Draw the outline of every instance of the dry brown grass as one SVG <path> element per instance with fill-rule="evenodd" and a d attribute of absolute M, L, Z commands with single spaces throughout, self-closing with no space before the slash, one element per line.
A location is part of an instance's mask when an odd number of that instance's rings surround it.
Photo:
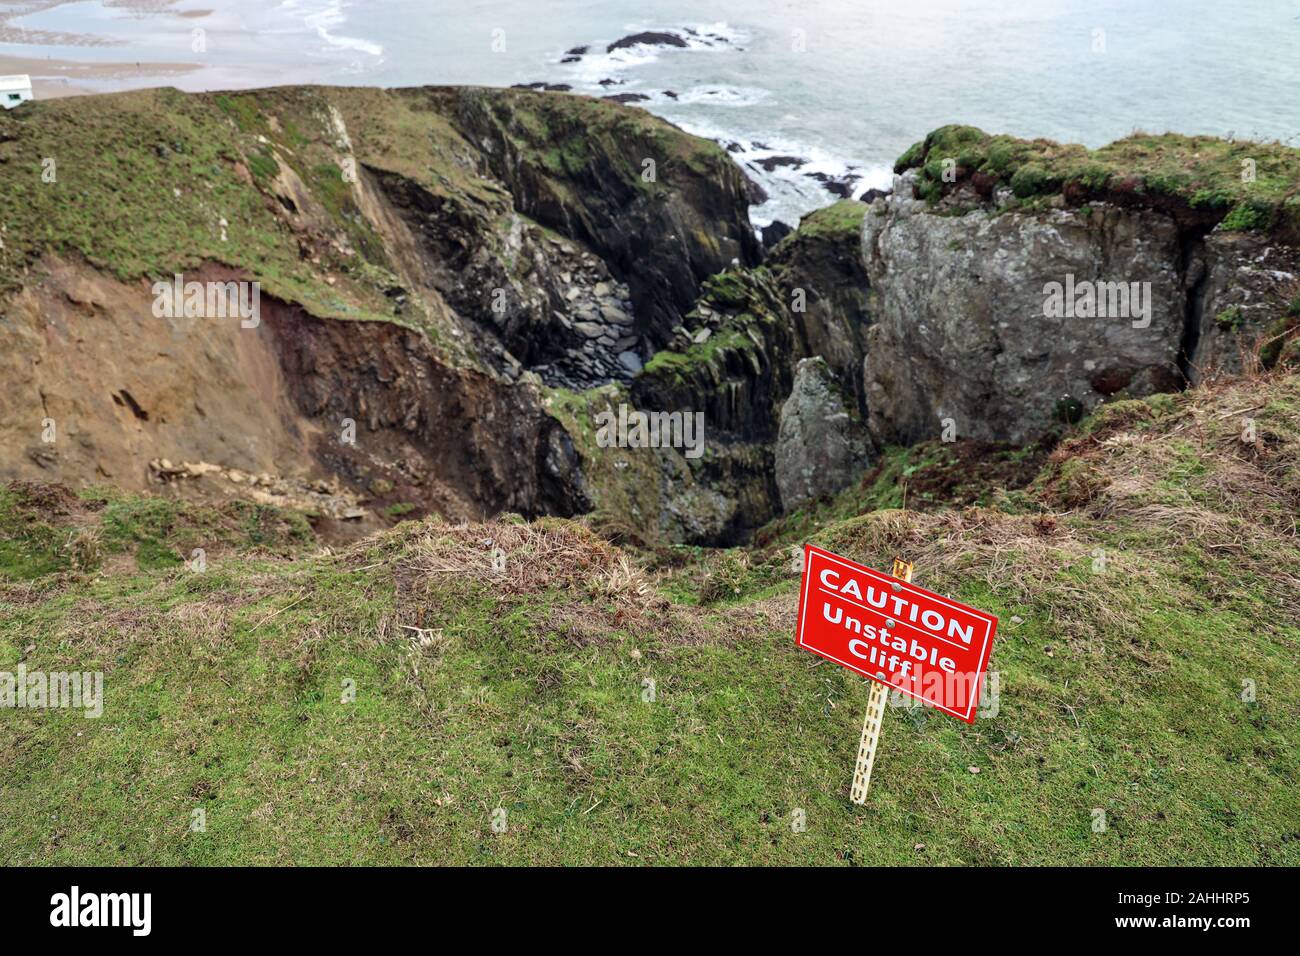
<path fill-rule="evenodd" d="M 553 608 L 549 623 L 553 630 L 578 647 L 603 642 L 616 632 L 654 632 L 658 641 L 670 644 L 698 643 L 715 637 L 702 611 L 674 605 L 655 589 L 649 576 L 633 558 L 578 523 L 546 519 L 528 523 L 507 520 L 455 525 L 435 519 L 387 532 L 379 546 L 384 562 L 391 562 L 398 589 L 396 627 L 421 632 L 425 621 L 435 619 L 440 598 L 453 588 L 462 595 L 483 588 L 508 605 L 548 592 L 564 592 L 568 597 Z M 376 562 L 374 542 L 354 548 L 344 559 L 358 567 Z"/>

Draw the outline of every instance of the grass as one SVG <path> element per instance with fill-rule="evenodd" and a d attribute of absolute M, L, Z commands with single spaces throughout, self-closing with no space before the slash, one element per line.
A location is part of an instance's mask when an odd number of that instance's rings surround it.
<path fill-rule="evenodd" d="M 974 127 L 952 125 L 938 128 L 899 157 L 894 170 L 920 169 L 919 189 L 923 197 L 935 201 L 957 184 L 980 176 L 987 187 L 1007 186 L 1022 203 L 1062 194 L 1075 205 L 1084 205 L 1090 199 L 1113 199 L 1148 205 L 1172 204 L 1183 216 L 1234 231 L 1277 231 L 1291 236 L 1300 232 L 1300 153 L 1282 144 L 1224 140 L 1212 137 L 1137 133 L 1095 150 L 1043 139 L 1024 140 L 1005 135 L 991 135 Z"/>
<path fill-rule="evenodd" d="M 189 94 L 163 89 L 37 102 L 0 116 L 0 164 L 6 169 L 6 189 L 0 193 L 0 297 L 17 292 L 47 255 L 78 258 L 124 282 L 151 281 L 217 262 L 259 280 L 264 292 L 323 318 L 388 321 L 422 328 L 458 362 L 468 347 L 454 342 L 444 304 L 426 290 L 427 277 L 405 237 L 388 235 L 392 225 L 364 183 L 367 171 L 405 178 L 422 209 L 442 209 L 522 283 L 527 268 L 506 240 L 520 220 L 507 182 L 526 178 L 517 190 L 542 192 L 541 205 L 569 227 L 592 216 L 585 202 L 594 186 L 656 202 L 675 191 L 700 190 L 703 177 L 740 179 L 740 173 L 720 149 L 641 111 L 586 97 L 466 88 L 427 88 L 392 91 L 358 88 L 288 87 L 237 93 Z M 486 129 L 494 130 L 520 163 L 487 176 Z M 655 159 L 657 175 L 650 183 L 641 177 L 643 158 Z M 414 308 L 400 307 L 391 292 L 403 288 Z"/>
<path fill-rule="evenodd" d="M 778 246 L 788 248 L 794 244 L 810 240 L 822 240 L 855 244 L 860 237 L 863 221 L 868 210 L 868 205 L 857 200 L 843 199 L 816 210 L 803 216 L 797 229 L 785 237 Z M 779 257 L 781 253 L 774 250 L 774 255 Z"/>
<path fill-rule="evenodd" d="M 700 307 L 722 314 L 723 318 L 718 328 L 702 343 L 692 343 L 679 350 L 661 349 L 652 356 L 640 374 L 645 382 L 657 382 L 670 389 L 687 389 L 695 378 L 718 380 L 726 376 L 728 356 L 744 355 L 761 350 L 770 330 L 785 313 L 785 307 L 773 276 L 768 269 L 761 267 L 750 269 L 730 269 L 706 279 L 695 310 L 685 318 L 685 325 L 691 329 L 702 328 L 705 324 L 698 314 Z"/>
<path fill-rule="evenodd" d="M 61 486 L 15 481 L 0 490 L 0 582 L 28 581 L 66 572 L 82 582 L 108 565 L 121 564 L 141 570 L 169 569 L 194 559 L 195 548 L 215 555 L 226 551 L 256 549 L 275 554 L 293 554 L 315 541 L 309 523 L 300 513 L 236 499 L 211 506 L 177 499 L 128 495 L 109 488 L 92 488 L 74 494 Z"/>
<path fill-rule="evenodd" d="M 51 569 L 0 585 L 0 669 L 103 669 L 107 709 L 99 721 L 68 712 L 0 711 L 0 853 L 5 863 L 527 863 L 1296 865 L 1300 762 L 1300 558 L 1294 521 L 1300 496 L 1300 377 L 1273 377 L 1115 405 L 1067 432 L 1014 509 L 995 493 L 981 506 L 902 511 L 885 493 L 909 467 L 917 476 L 952 467 L 937 449 L 893 453 L 867 493 L 855 488 L 811 525 L 742 550 L 670 549 L 639 562 L 572 521 L 409 522 L 342 552 L 267 551 L 246 540 L 216 555 L 201 574 L 181 565 Z M 867 687 L 861 679 L 795 648 L 792 625 L 798 590 L 788 548 L 806 539 L 878 567 L 899 553 L 916 561 L 918 583 L 989 610 L 1002 619 L 992 665 L 1001 677 L 997 711 L 969 727 L 928 710 L 890 708 L 867 807 L 846 799 Z M 116 502 L 121 541 L 176 527 L 160 504 Z M 15 524 L 14 491 L 7 492 L 3 540 L 27 547 L 19 528 L 76 503 L 25 500 Z M 491 828 L 496 809 L 507 811 L 504 833 Z M 191 830 L 196 809 L 206 811 L 204 832 Z M 1106 830 L 1093 832 L 1094 810 L 1105 812 Z"/>
<path fill-rule="evenodd" d="M 292 166 L 297 154 L 269 137 L 272 96 L 188 95 L 164 89 L 108 95 L 87 100 L 53 100 L 0 118 L 0 160 L 16 172 L 0 200 L 0 220 L 5 226 L 5 246 L 0 261 L 0 293 L 19 287 L 27 270 L 47 252 L 80 258 L 123 281 L 153 279 L 191 270 L 206 262 L 222 263 L 258 278 L 267 294 L 304 305 L 323 318 L 395 318 L 381 290 L 351 279 L 352 265 L 335 257 L 318 268 L 301 255 L 297 237 L 277 213 L 270 187 L 283 158 Z M 318 223 L 321 232 L 355 233 L 360 219 L 353 208 L 330 206 L 331 220 Z M 332 270 L 345 279 L 336 289 L 327 284 L 321 270 Z M 48 159 L 53 176 L 41 176 Z"/>

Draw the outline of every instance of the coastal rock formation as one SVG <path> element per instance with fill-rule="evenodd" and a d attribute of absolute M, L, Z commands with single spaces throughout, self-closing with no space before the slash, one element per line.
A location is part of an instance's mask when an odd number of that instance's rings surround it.
<path fill-rule="evenodd" d="M 1216 231 L 1208 236 L 1193 266 L 1201 271 L 1194 304 L 1194 359 L 1189 364 L 1189 376 L 1193 383 L 1239 373 L 1260 363 L 1264 368 L 1275 366 L 1284 353 L 1291 355 L 1295 347 L 1287 348 L 1300 330 L 1300 247 L 1267 235 Z"/>
<path fill-rule="evenodd" d="M 874 320 L 870 307 L 870 280 L 860 241 L 866 208 L 862 203 L 844 200 L 804 216 L 796 230 L 773 250 L 766 264 L 777 274 L 798 345 L 798 356 L 820 356 L 828 363 L 842 392 L 848 397 L 856 415 L 865 417 L 867 409 L 862 369 L 866 356 L 868 329 Z"/>
<path fill-rule="evenodd" d="M 1287 147 L 1182 137 L 1133 137 L 1096 151 L 945 126 L 900 157 L 894 189 L 868 203 L 845 199 L 805 216 L 794 231 L 768 230 L 766 254 L 747 217 L 754 188 L 726 150 L 614 102 L 533 90 L 288 88 L 225 94 L 150 91 L 46 102 L 0 118 L 0 163 L 11 173 L 0 199 L 0 367 L 9 386 L 0 398 L 0 477 L 198 493 L 213 481 L 311 503 L 322 519 L 372 524 L 431 511 L 453 517 L 591 513 L 591 522 L 626 541 L 735 544 L 787 509 L 846 486 L 889 447 L 950 435 L 986 444 L 1046 441 L 1103 402 L 1182 388 L 1189 381 L 1300 360 L 1300 163 Z M 155 289 L 177 283 L 261 296 L 253 322 L 188 306 L 164 306 Z M 653 415 L 655 440 L 607 440 L 596 416 Z M 42 180 L 42 157 L 58 156 L 58 178 Z M 1259 177 L 1238 178 L 1244 158 Z"/>
<path fill-rule="evenodd" d="M 821 357 L 799 360 L 790 395 L 782 406 L 779 431 L 775 449 L 775 476 L 784 510 L 792 510 L 817 497 L 839 491 L 859 476 L 868 463 L 866 443 L 840 393 L 830 368 Z"/>
<path fill-rule="evenodd" d="M 924 200 L 912 198 L 913 175 L 903 176 L 889 199 L 874 203 L 864 223 L 863 242 L 876 319 L 866 341 L 866 398 L 872 431 L 881 442 L 906 444 L 938 435 L 947 419 L 963 437 L 1022 443 L 1087 411 L 1122 389 L 1136 396 L 1177 388 L 1186 301 L 1177 227 L 1169 215 L 1098 204 L 1086 212 L 1053 207 L 1027 214 L 979 208 L 962 215 L 935 215 Z M 1097 298 L 1088 309 L 1077 308 L 1075 290 L 1092 291 Z M 1066 307 L 1058 309 L 1050 291 L 1059 284 Z"/>
<path fill-rule="evenodd" d="M 862 233 L 873 323 L 866 342 L 865 387 L 871 433 L 880 443 L 909 443 L 936 436 L 950 426 L 961 437 L 1023 443 L 1075 421 L 1107 400 L 1179 389 L 1206 373 L 1236 372 L 1254 361 L 1272 362 L 1296 331 L 1300 214 L 1293 198 L 1300 171 L 1295 151 L 1282 146 L 1177 136 L 1134 136 L 1098 150 L 986 134 L 970 127 L 943 127 L 900 157 L 893 193 L 872 203 Z"/>
<path fill-rule="evenodd" d="M 761 256 L 760 244 L 748 221 L 748 186 L 744 175 L 717 145 L 685 135 L 667 123 L 617 104 L 574 97 L 482 90 L 442 90 L 429 95 L 471 142 L 478 144 L 485 167 L 509 192 L 517 213 L 584 245 L 603 260 L 614 277 L 627 284 L 637 311 L 637 328 L 655 348 L 662 346 L 681 316 L 693 306 L 704 280 L 733 263 L 756 265 Z"/>
<path fill-rule="evenodd" d="M 167 472 L 149 462 L 203 462 L 202 474 L 166 484 L 179 494 L 218 474 L 266 475 L 266 485 L 323 482 L 383 513 L 479 518 L 502 512 L 575 514 L 593 506 L 574 440 L 544 408 L 545 386 L 579 389 L 630 379 L 694 304 L 705 278 L 732 263 L 756 264 L 760 246 L 746 220 L 746 179 L 719 148 L 638 111 L 583 98 L 521 91 L 285 88 L 237 94 L 191 95 L 165 90 L 56 101 L 0 120 L 0 162 L 37 174 L 12 177 L 0 203 L 5 230 L 0 280 L 6 391 L 0 413 L 3 477 L 113 482 L 129 489 L 160 483 Z M 158 311 L 153 282 L 180 282 L 260 291 L 260 313 L 254 321 Z M 41 156 L 62 157 L 58 181 L 41 181 Z M 95 210 L 119 209 L 111 223 Z"/>

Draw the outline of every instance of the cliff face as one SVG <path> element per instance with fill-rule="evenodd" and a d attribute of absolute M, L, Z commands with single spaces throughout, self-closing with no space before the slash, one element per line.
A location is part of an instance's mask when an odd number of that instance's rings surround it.
<path fill-rule="evenodd" d="M 979 209 L 963 215 L 934 214 L 924 201 L 911 198 L 913 177 L 903 176 L 895 193 L 867 215 L 863 241 L 870 283 L 875 292 L 875 322 L 868 337 L 865 376 L 872 432 L 882 441 L 903 445 L 938 435 L 947 419 L 963 437 L 1024 443 L 1119 392 L 1143 395 L 1179 387 L 1178 365 L 1187 304 L 1187 275 L 1182 267 L 1178 232 L 1172 220 L 1158 213 L 1097 205 L 1087 212 L 1057 208 L 1029 214 Z M 1074 307 L 1071 282 L 1121 281 L 1130 307 L 1113 316 L 1065 314 L 1045 291 L 1057 283 Z M 1100 311 L 1109 308 L 1103 291 Z"/>
<path fill-rule="evenodd" d="M 1266 365 L 1296 324 L 1290 317 L 1300 285 L 1296 240 L 1300 237 L 1300 163 L 1294 150 L 1274 145 L 1167 136 L 1136 136 L 1092 152 L 1076 146 L 993 137 L 968 127 L 946 127 L 931 134 L 899 161 L 893 194 L 875 202 L 863 229 L 863 248 L 875 319 L 866 347 L 865 383 L 872 434 L 881 442 L 907 443 L 938 435 L 947 421 L 961 436 L 1023 443 L 1077 419 L 1108 399 L 1175 390 L 1203 378 L 1240 372 L 1262 348 Z"/>
<path fill-rule="evenodd" d="M 747 218 L 748 192 L 743 172 L 719 149 L 615 103 L 517 91 L 460 90 L 437 92 L 437 102 L 468 140 L 481 146 L 490 172 L 509 189 L 517 210 L 541 224 L 584 243 L 602 258 L 616 277 L 627 284 L 637 305 L 637 328 L 656 347 L 665 343 L 672 327 L 694 305 L 702 281 L 738 260 L 744 266 L 758 263 L 759 245 Z"/>
<path fill-rule="evenodd" d="M 930 135 L 900 159 L 893 191 L 870 206 L 845 201 L 809 216 L 773 250 L 762 267 L 724 275 L 631 387 L 638 406 L 706 410 L 718 459 L 732 464 L 723 481 L 705 463 L 678 462 L 717 497 L 716 521 L 704 540 L 730 540 L 774 515 L 846 486 L 874 462 L 883 447 L 935 439 L 1018 445 L 1049 439 L 1105 402 L 1182 389 L 1192 382 L 1294 359 L 1300 316 L 1300 160 L 1288 147 L 1172 136 L 1131 138 L 1100 150 L 994 136 L 966 127 L 947 127 Z"/>
<path fill-rule="evenodd" d="M 9 387 L 0 399 L 0 476 L 149 488 L 258 493 L 316 507 L 328 488 L 335 517 L 387 510 L 480 518 L 503 511 L 572 514 L 591 508 L 572 440 L 543 407 L 547 386 L 585 387 L 629 380 L 695 300 L 704 279 L 733 261 L 754 265 L 759 249 L 747 222 L 744 177 L 722 151 L 638 110 L 577 97 L 494 90 L 288 88 L 237 94 L 187 95 L 168 90 L 54 101 L 0 117 L 0 159 L 8 178 L 0 204 L 0 358 Z M 157 315 L 154 281 L 257 282 L 261 313 L 256 324 L 195 314 Z"/>
<path fill-rule="evenodd" d="M 813 213 L 763 258 L 747 219 L 747 181 L 723 151 L 633 108 L 579 97 L 514 90 L 288 88 L 237 94 L 187 95 L 167 90 L 41 103 L 0 117 L 0 163 L 9 177 L 0 198 L 0 426 L 0 477 L 254 496 L 366 526 L 427 510 L 455 517 L 584 513 L 628 539 L 733 544 L 778 515 L 851 484 L 890 446 L 937 438 L 1020 444 L 1047 437 L 1106 401 L 1170 390 L 1226 372 L 1293 361 L 1300 350 L 1300 161 L 1285 147 L 1178 137 L 1135 137 L 1096 151 L 945 126 L 900 158 L 893 192 L 870 205 L 846 200 Z M 156 312 L 155 282 L 178 276 L 203 283 L 256 282 L 262 299 L 258 322 Z M 598 421 L 621 410 L 703 421 L 701 443 L 610 444 Z"/>

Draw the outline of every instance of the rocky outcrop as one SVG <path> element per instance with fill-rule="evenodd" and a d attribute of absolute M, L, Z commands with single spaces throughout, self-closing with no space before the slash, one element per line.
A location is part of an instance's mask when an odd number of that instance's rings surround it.
<path fill-rule="evenodd" d="M 767 261 L 781 287 L 798 344 L 797 355 L 822 357 L 832 370 L 839 388 L 849 397 L 857 415 L 866 415 L 866 400 L 862 368 L 866 355 L 867 331 L 873 320 L 869 304 L 870 282 L 860 240 L 866 205 L 855 201 L 843 200 L 804 217 L 797 230 L 775 248 Z"/>
<path fill-rule="evenodd" d="M 701 299 L 631 385 L 630 399 L 636 409 L 702 414 L 708 431 L 707 453 L 696 461 L 678 457 L 663 469 L 655 522 L 668 539 L 731 544 L 779 514 L 784 506 L 840 487 L 871 460 L 863 419 L 861 374 L 868 317 L 866 276 L 860 253 L 860 227 L 865 205 L 845 201 L 805 217 L 799 228 L 774 249 L 765 265 L 752 269 L 731 269 L 706 281 Z M 824 369 L 826 386 L 844 397 L 846 415 L 828 424 L 852 452 L 815 447 L 822 428 L 811 394 L 813 368 Z M 805 371 L 806 389 L 792 400 L 797 365 L 802 357 L 819 359 Z M 818 468 L 815 459 L 822 453 L 839 456 L 837 468 L 806 479 L 798 477 Z M 593 497 L 601 499 L 599 480 Z"/>
<path fill-rule="evenodd" d="M 890 199 L 875 202 L 864 223 L 863 246 L 877 319 L 867 336 L 865 382 L 870 427 L 879 442 L 905 444 L 936 436 L 951 421 L 959 435 L 983 440 L 1027 442 L 1056 425 L 1074 421 L 1120 390 L 1136 396 L 1180 387 L 1179 358 L 1186 314 L 1187 284 L 1178 228 L 1169 215 L 1099 204 L 1084 210 L 1051 207 L 1024 213 L 983 206 L 960 215 L 944 213 L 913 197 L 913 174 L 902 176 Z"/>
<path fill-rule="evenodd" d="M 1189 329 L 1189 377 L 1194 383 L 1227 375 L 1234 375 L 1259 363 L 1269 367 L 1275 364 L 1290 340 L 1300 333 L 1300 248 L 1264 235 L 1217 231 L 1209 235 L 1197 254 L 1195 268 L 1199 270 Z"/>
<path fill-rule="evenodd" d="M 686 538 L 715 543 L 733 543 L 779 512 L 779 498 L 774 479 L 772 451 L 778 425 L 780 404 L 792 385 L 795 344 L 780 288 L 767 268 L 726 271 L 707 281 L 699 303 L 674 330 L 669 348 L 657 353 L 632 383 L 630 397 L 636 409 L 702 415 L 708 437 L 704 456 L 679 463 L 693 476 L 689 483 L 678 482 L 689 501 L 700 502 L 702 489 L 708 489 L 707 529 Z M 682 525 L 674 516 L 690 509 L 668 488 L 662 499 L 669 528 Z"/>
<path fill-rule="evenodd" d="M 830 368 L 821 357 L 802 359 L 797 365 L 792 390 L 782 407 L 774 457 L 775 476 L 784 510 L 792 510 L 819 496 L 832 494 L 851 484 L 869 464 L 865 436 L 854 420 Z"/>
<path fill-rule="evenodd" d="M 970 127 L 943 127 L 900 157 L 893 194 L 873 202 L 862 233 L 875 324 L 866 341 L 865 389 L 871 430 L 878 441 L 908 443 L 939 434 L 948 425 L 961 436 L 1022 443 L 1079 418 L 1107 399 L 1178 389 L 1211 370 L 1241 371 L 1264 341 L 1282 341 L 1296 333 L 1288 302 L 1295 294 L 1300 218 L 1294 196 L 1300 168 L 1295 151 L 1279 145 L 1142 133 L 1092 152 L 1079 146 L 992 136 Z M 1256 168 L 1269 170 L 1267 184 Z"/>
<path fill-rule="evenodd" d="M 509 189 L 518 212 L 585 245 L 602 258 L 616 278 L 628 285 L 636 308 L 637 330 L 656 348 L 664 346 L 680 318 L 694 306 L 703 280 L 737 261 L 743 265 L 757 264 L 762 251 L 748 219 L 748 186 L 745 176 L 717 145 L 685 136 L 664 122 L 611 103 L 514 91 L 457 90 L 432 93 L 433 101 L 482 152 L 488 170 Z"/>

